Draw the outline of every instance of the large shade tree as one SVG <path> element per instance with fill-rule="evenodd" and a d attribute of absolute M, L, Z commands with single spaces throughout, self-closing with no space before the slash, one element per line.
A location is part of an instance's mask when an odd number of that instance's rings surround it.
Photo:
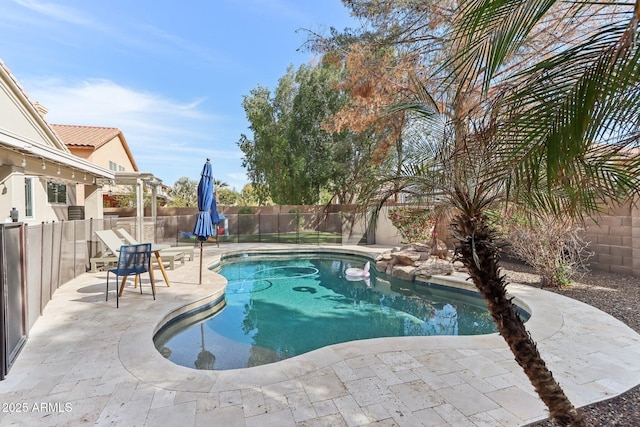
<path fill-rule="evenodd" d="M 545 363 L 506 292 L 506 283 L 499 267 L 499 251 L 486 213 L 496 202 L 509 201 L 543 212 L 569 214 L 576 218 L 596 214 L 602 208 L 637 197 L 640 187 L 640 156 L 636 153 L 639 144 L 640 78 L 637 26 L 640 16 L 638 5 L 606 16 L 597 31 L 575 32 L 570 44 L 558 39 L 541 45 L 531 36 L 542 28 L 560 28 L 567 23 L 583 22 L 594 15 L 593 3 L 541 1 L 469 0 L 460 3 L 447 31 L 439 34 L 439 42 L 446 38 L 447 51 L 434 79 L 416 76 L 415 102 L 401 106 L 424 128 L 425 156 L 404 163 L 399 173 L 383 176 L 369 187 L 369 196 L 381 203 L 381 189 L 403 188 L 427 199 L 434 194 L 444 197 L 455 213 L 452 227 L 457 253 L 486 302 L 499 331 L 550 412 L 550 416 L 560 425 L 585 426 L 584 418 L 573 406 Z M 344 2 L 354 5 L 393 5 L 381 0 Z M 406 1 L 401 4 L 418 7 L 420 2 Z M 389 25 L 387 35 L 398 28 Z"/>
<path fill-rule="evenodd" d="M 253 136 L 242 135 L 238 144 L 244 155 L 243 166 L 247 167 L 249 178 L 256 189 L 265 193 L 260 195 L 263 200 L 270 196 L 277 204 L 317 204 L 322 190 L 331 187 L 337 180 L 346 159 L 343 147 L 347 142 L 347 134 L 328 131 L 322 127 L 323 121 L 341 108 L 344 95 L 332 84 L 340 75 L 341 70 L 327 61 L 314 65 L 302 65 L 296 72 L 291 66 L 280 80 L 274 93 L 263 87 L 254 88 L 249 96 L 245 96 L 243 104 Z"/>

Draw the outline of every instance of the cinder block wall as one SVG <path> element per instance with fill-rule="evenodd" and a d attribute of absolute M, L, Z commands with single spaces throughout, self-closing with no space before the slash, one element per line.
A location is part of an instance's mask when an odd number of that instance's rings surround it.
<path fill-rule="evenodd" d="M 594 220 L 587 220 L 585 236 L 585 240 L 591 242 L 590 249 L 596 253 L 590 260 L 590 267 L 595 270 L 640 276 L 640 209 L 629 204 L 624 206 L 611 209 Z"/>

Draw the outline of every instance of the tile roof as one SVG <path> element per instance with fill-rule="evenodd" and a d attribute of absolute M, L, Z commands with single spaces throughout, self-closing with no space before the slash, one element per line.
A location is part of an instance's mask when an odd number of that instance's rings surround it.
<path fill-rule="evenodd" d="M 63 142 L 69 147 L 84 147 L 97 149 L 110 141 L 122 133 L 118 128 L 72 125 L 51 124 L 51 126 Z"/>
<path fill-rule="evenodd" d="M 25 98 L 29 99 L 30 100 L 28 95 L 22 86 L 18 81 L 11 71 L 5 64 L 2 60 L 1 58 L 0 60 L 0 66 L 11 80 L 16 87 L 17 88 L 21 91 Z"/>
<path fill-rule="evenodd" d="M 68 148 L 89 148 L 95 151 L 116 137 L 119 138 L 126 153 L 129 158 L 135 171 L 139 170 L 124 136 L 120 129 L 109 127 L 104 127 L 73 125 L 51 124 L 51 127 Z"/>

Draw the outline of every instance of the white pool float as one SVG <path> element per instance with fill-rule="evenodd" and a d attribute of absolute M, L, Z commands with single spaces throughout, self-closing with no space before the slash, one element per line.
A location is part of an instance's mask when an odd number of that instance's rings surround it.
<path fill-rule="evenodd" d="M 345 273 L 347 280 L 362 280 L 370 278 L 369 268 L 370 270 L 370 262 L 366 262 L 363 268 L 349 268 L 345 270 Z"/>

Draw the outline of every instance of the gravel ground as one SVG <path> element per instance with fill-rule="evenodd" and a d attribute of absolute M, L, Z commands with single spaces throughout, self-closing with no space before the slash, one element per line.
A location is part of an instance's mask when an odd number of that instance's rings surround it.
<path fill-rule="evenodd" d="M 576 279 L 572 285 L 563 289 L 553 289 L 547 288 L 547 290 L 584 302 L 612 315 L 640 333 L 640 314 L 638 310 L 638 303 L 640 299 L 640 279 L 636 277 L 595 271 L 590 271 L 582 277 Z M 580 408 L 584 416 L 593 427 L 635 427 L 640 426 L 640 385 L 615 398 L 590 405 Z M 540 278 L 531 268 L 517 263 L 505 261 L 501 263 L 505 274 L 510 281 L 540 287 Z M 531 424 L 530 427 L 547 427 L 557 425 L 548 420 Z"/>

